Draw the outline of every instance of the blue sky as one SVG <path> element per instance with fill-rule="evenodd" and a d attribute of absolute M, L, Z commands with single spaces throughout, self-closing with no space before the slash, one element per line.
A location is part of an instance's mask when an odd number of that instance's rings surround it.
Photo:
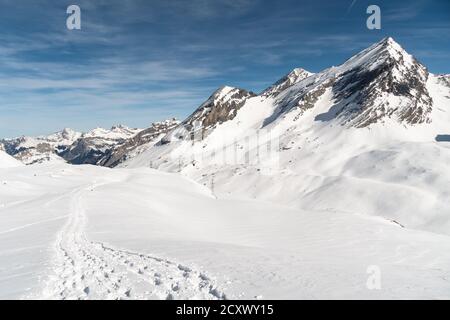
<path fill-rule="evenodd" d="M 107 127 L 120 123 L 135 127 L 146 127 L 152 122 L 175 116 L 181 119 L 189 114 L 218 87 L 225 85 L 236 86 L 259 92 L 295 67 L 301 67 L 314 72 L 339 63 L 388 34 L 435 73 L 450 73 L 450 0 L 379 1 L 349 0 L 330 1 L 320 0 L 285 0 L 273 1 L 251 0 L 97 0 L 93 1 L 75 0 L 0 0 L 0 137 L 43 134 L 69 127 L 79 130 L 86 130 L 99 126 Z M 380 5 L 382 13 L 382 30 L 368 30 L 366 26 L 366 7 L 371 4 Z M 82 29 L 70 31 L 66 28 L 66 8 L 71 4 L 79 5 L 82 12 Z"/>

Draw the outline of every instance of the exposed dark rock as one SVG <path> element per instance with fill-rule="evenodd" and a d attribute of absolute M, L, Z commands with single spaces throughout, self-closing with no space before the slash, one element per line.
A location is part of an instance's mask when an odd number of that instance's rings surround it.
<path fill-rule="evenodd" d="M 79 138 L 71 147 L 60 154 L 66 161 L 72 164 L 90 164 L 94 165 L 105 155 L 105 151 L 97 148 L 95 142 L 96 138 Z"/>
<path fill-rule="evenodd" d="M 450 75 L 439 75 L 438 77 L 438 81 L 439 83 L 444 85 L 450 88 Z"/>
<path fill-rule="evenodd" d="M 170 143 L 173 139 L 180 140 L 202 140 L 214 129 L 216 125 L 223 123 L 230 120 L 234 119 L 238 111 L 245 103 L 250 98 L 256 96 L 254 93 L 241 89 L 229 87 L 222 87 L 215 92 L 210 97 L 185 120 L 176 128 L 162 139 L 160 144 L 165 144 Z"/>
<path fill-rule="evenodd" d="M 346 118 L 346 122 L 350 122 L 356 127 L 365 127 L 387 118 L 395 117 L 401 122 L 413 125 L 430 121 L 429 116 L 432 109 L 432 100 L 426 88 L 426 83 L 428 76 L 426 69 L 415 60 L 412 65 L 406 67 L 402 55 L 396 59 L 390 56 L 375 69 L 369 70 L 363 66 L 347 71 L 338 78 L 333 87 L 334 98 L 338 101 L 349 100 L 344 102 L 342 109 L 337 115 Z M 398 97 L 404 100 L 404 105 L 392 105 L 388 98 L 380 99 L 384 95 Z"/>
<path fill-rule="evenodd" d="M 168 132 L 178 125 L 180 123 L 176 119 L 172 119 L 163 122 L 153 123 L 151 127 L 145 129 L 140 132 L 135 136 L 127 140 L 122 143 L 117 145 L 112 148 L 107 150 L 103 156 L 96 162 L 99 165 L 110 167 L 114 167 L 118 165 L 129 158 L 130 156 L 135 150 L 144 145 L 158 142 L 158 137 Z"/>
<path fill-rule="evenodd" d="M 327 69 L 320 73 L 311 76 L 289 87 L 284 91 L 278 94 L 277 106 L 274 113 L 263 124 L 267 125 L 283 115 L 294 110 L 301 111 L 294 117 L 294 121 L 300 118 L 306 110 L 312 109 L 327 89 L 331 88 L 331 107 L 327 113 L 317 115 L 315 119 L 319 121 L 329 121 L 337 118 L 341 123 L 360 128 L 389 119 L 409 125 L 431 122 L 430 116 L 432 109 L 433 103 L 426 86 L 429 74 L 425 67 L 408 54 L 391 38 L 386 38 L 356 55 L 340 66 Z M 441 80 L 446 82 L 446 77 Z"/>

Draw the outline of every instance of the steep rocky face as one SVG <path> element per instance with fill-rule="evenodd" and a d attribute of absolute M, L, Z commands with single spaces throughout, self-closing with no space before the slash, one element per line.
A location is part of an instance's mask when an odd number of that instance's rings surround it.
<path fill-rule="evenodd" d="M 26 164 L 41 163 L 58 159 L 56 155 L 57 150 L 50 143 L 45 142 L 39 143 L 34 146 L 30 148 L 23 149 L 19 149 L 18 153 L 15 154 L 14 157 L 19 160 Z M 59 146 L 57 147 L 61 148 L 64 146 Z"/>
<path fill-rule="evenodd" d="M 216 125 L 234 119 L 238 111 L 245 103 L 250 98 L 256 96 L 254 93 L 241 89 L 224 86 L 215 92 L 190 116 L 171 132 L 161 140 L 162 143 L 168 143 L 175 139 L 176 140 L 185 140 L 194 139 L 194 135 L 200 139 L 205 138 Z"/>
<path fill-rule="evenodd" d="M 175 119 L 165 120 L 167 121 L 153 123 L 150 127 L 141 131 L 133 137 L 130 138 L 108 150 L 105 153 L 97 162 L 98 165 L 110 167 L 114 167 L 126 160 L 130 159 L 130 158 L 139 154 L 145 150 L 145 146 L 146 148 L 159 141 L 160 138 L 181 123 Z"/>
<path fill-rule="evenodd" d="M 334 98 L 342 103 L 342 108 L 336 115 L 348 116 L 348 121 L 357 127 L 365 127 L 381 121 L 385 118 L 393 118 L 402 123 L 411 125 L 429 122 L 432 109 L 432 100 L 426 87 L 426 83 L 429 75 L 427 70 L 389 37 L 369 49 L 361 55 L 351 59 L 347 63 L 352 64 L 356 60 L 366 60 L 345 72 L 340 76 L 333 87 Z"/>
<path fill-rule="evenodd" d="M 99 159 L 104 155 L 103 146 L 98 144 L 96 138 L 82 138 L 76 142 L 68 149 L 61 153 L 62 158 L 63 158 L 68 162 L 72 164 L 96 164 Z"/>
<path fill-rule="evenodd" d="M 425 67 L 418 62 L 406 52 L 391 38 L 386 38 L 351 58 L 340 66 L 330 68 L 300 81 L 279 94 L 276 111 L 273 116 L 266 120 L 266 124 L 275 120 L 282 114 L 292 111 L 297 112 L 297 119 L 307 110 L 313 108 L 315 104 L 327 89 L 331 90 L 333 99 L 331 108 L 327 114 L 320 115 L 315 119 L 319 121 L 339 120 L 342 124 L 346 124 L 356 127 L 365 127 L 391 119 L 404 124 L 411 125 L 429 122 L 433 102 L 427 90 L 426 84 L 429 74 Z"/>
<path fill-rule="evenodd" d="M 312 76 L 305 79 L 305 80 L 298 83 L 281 92 L 279 98 L 277 98 L 275 111 L 270 117 L 265 120 L 263 126 L 267 125 L 281 117 L 282 115 L 292 111 L 296 113 L 295 120 L 299 119 L 304 113 L 306 111 L 313 108 L 318 100 L 325 92 L 328 88 L 332 88 L 335 81 L 335 77 L 326 77 L 319 74 L 316 76 Z"/>
<path fill-rule="evenodd" d="M 297 68 L 286 75 L 271 86 L 263 91 L 260 95 L 266 97 L 275 97 L 279 95 L 283 91 L 295 84 L 314 74 L 301 68 Z"/>

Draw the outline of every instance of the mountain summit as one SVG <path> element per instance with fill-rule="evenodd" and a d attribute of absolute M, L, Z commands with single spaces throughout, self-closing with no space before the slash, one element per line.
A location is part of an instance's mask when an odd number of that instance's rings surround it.
<path fill-rule="evenodd" d="M 432 100 L 426 87 L 429 74 L 425 67 L 409 54 L 397 43 L 389 37 L 370 47 L 346 62 L 343 66 L 346 70 L 336 80 L 333 87 L 334 95 L 341 103 L 341 108 L 338 113 L 348 116 L 348 120 L 357 127 L 365 127 L 373 123 L 383 121 L 387 118 L 393 119 L 399 122 L 411 125 L 429 122 L 432 108 Z"/>
<path fill-rule="evenodd" d="M 342 123 L 357 127 L 366 127 L 372 124 L 391 120 L 410 125 L 428 122 L 432 107 L 432 100 L 426 87 L 429 74 L 425 67 L 409 54 L 396 42 L 392 38 L 388 37 L 360 52 L 339 66 L 330 68 L 309 77 L 290 87 L 279 95 L 280 99 L 275 113 L 266 123 L 270 123 L 282 114 L 296 110 L 299 118 L 306 110 L 313 108 L 316 102 L 324 95 L 327 90 L 331 92 L 333 104 L 327 113 L 318 116 L 316 120 L 325 121 L 336 119 Z"/>
<path fill-rule="evenodd" d="M 254 93 L 243 89 L 227 86 L 223 86 L 218 89 L 172 132 L 167 135 L 162 141 L 164 144 L 174 140 L 180 140 L 193 139 L 193 134 L 201 135 L 202 138 L 206 137 L 217 125 L 233 119 L 236 115 L 238 111 L 245 103 L 250 98 L 256 96 Z"/>
<path fill-rule="evenodd" d="M 296 68 L 261 93 L 262 96 L 272 97 L 276 97 L 280 93 L 289 87 L 295 84 L 312 75 L 313 73 L 307 71 L 301 68 Z"/>

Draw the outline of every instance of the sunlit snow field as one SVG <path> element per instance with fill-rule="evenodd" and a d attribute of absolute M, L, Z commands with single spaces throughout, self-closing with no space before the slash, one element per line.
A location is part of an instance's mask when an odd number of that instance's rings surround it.
<path fill-rule="evenodd" d="M 168 299 L 191 298 L 211 299 L 230 298 L 266 299 L 329 298 L 449 298 L 450 286 L 450 240 L 449 236 L 405 228 L 384 218 L 329 211 L 306 211 L 257 200 L 216 197 L 207 188 L 177 174 L 164 173 L 149 169 L 108 169 L 91 166 L 74 166 L 57 164 L 0 169 L 0 298 L 101 299 Z M 381 290 L 369 290 L 366 283 L 369 277 L 367 268 L 374 265 L 381 270 Z"/>

